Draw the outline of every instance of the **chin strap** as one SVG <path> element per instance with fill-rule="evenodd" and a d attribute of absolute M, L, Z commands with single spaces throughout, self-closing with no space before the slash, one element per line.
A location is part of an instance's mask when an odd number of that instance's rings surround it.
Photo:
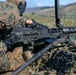
<path fill-rule="evenodd" d="M 24 4 L 23 5 L 21 1 L 18 6 L 20 16 L 23 16 L 24 11 L 25 13 L 26 5 L 27 5 L 26 2 L 26 0 Z"/>

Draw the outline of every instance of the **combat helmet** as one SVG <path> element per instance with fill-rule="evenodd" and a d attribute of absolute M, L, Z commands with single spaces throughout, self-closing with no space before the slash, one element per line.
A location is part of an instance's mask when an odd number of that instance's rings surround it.
<path fill-rule="evenodd" d="M 12 3 L 6 2 L 2 2 L 4 3 L 0 4 L 0 23 L 3 23 L 4 25 L 7 29 L 11 27 L 13 27 L 19 23 L 20 16 L 19 15 L 18 9 L 16 5 Z"/>
<path fill-rule="evenodd" d="M 26 6 L 26 1 L 24 0 L 7 0 L 7 2 L 10 2 L 16 4 L 19 10 L 20 17 L 21 16 L 22 16 L 25 10 Z"/>

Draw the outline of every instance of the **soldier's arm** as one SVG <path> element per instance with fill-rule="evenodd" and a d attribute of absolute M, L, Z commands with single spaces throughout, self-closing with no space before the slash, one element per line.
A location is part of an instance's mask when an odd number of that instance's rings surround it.
<path fill-rule="evenodd" d="M 32 25 L 33 21 L 29 19 L 21 17 L 19 21 L 19 24 L 23 26 L 30 25 Z"/>
<path fill-rule="evenodd" d="M 20 21 L 20 25 L 28 27 L 26 26 L 31 25 L 37 26 L 35 25 L 40 25 L 40 23 L 39 23 L 34 20 L 29 19 L 21 17 L 19 23 Z"/>

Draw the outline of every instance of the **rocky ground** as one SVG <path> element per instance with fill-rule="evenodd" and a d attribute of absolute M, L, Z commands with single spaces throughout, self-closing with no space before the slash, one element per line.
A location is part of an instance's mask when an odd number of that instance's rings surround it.
<path fill-rule="evenodd" d="M 53 69 L 48 69 L 48 66 L 47 69 L 44 68 L 43 70 L 42 67 L 43 65 L 47 65 L 44 63 L 47 62 L 48 59 L 50 59 L 54 52 L 58 50 L 58 52 L 62 50 L 64 51 L 68 51 L 69 47 L 64 46 L 64 47 L 60 47 L 58 48 L 57 47 L 53 49 L 48 51 L 47 52 L 43 54 L 43 56 L 39 58 L 40 58 L 18 74 L 18 75 L 61 75 L 61 74 L 57 74 L 57 71 Z M 62 75 L 76 75 L 76 64 L 74 70 L 73 69 L 67 73 Z M 8 72 L 3 74 L 0 74 L 0 75 L 11 75 L 12 72 Z M 64 61 L 63 64 L 64 64 Z M 56 54 L 55 54 L 56 55 Z M 40 69 L 41 69 L 41 70 Z M 72 70 L 73 70 L 73 71 Z M 72 71 L 72 72 L 71 72 Z"/>

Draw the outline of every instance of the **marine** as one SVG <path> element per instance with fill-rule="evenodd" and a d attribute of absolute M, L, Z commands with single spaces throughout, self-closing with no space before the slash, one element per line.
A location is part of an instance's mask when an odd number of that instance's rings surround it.
<path fill-rule="evenodd" d="M 26 0 L 6 0 L 6 2 L 9 2 L 15 4 L 17 7 L 19 12 L 20 18 L 19 22 L 20 24 L 21 25 L 25 27 L 28 25 L 32 25 L 33 24 L 33 20 L 25 18 L 22 17 L 25 15 L 23 15 L 25 11 L 27 4 Z M 32 56 L 31 52 L 29 51 L 31 50 L 26 50 L 23 54 L 23 56 L 25 60 L 25 61 L 31 58 Z"/>
<path fill-rule="evenodd" d="M 12 51 L 14 52 L 8 52 L 8 48 L 7 47 L 1 39 L 0 46 L 0 72 L 6 72 L 4 71 L 14 70 L 24 63 L 26 61 L 24 61 L 22 56 L 23 52 L 23 48 L 21 47 L 20 47 L 16 49 Z M 10 28 L 14 28 L 16 25 L 20 25 L 20 22 L 21 18 L 19 14 L 19 11 L 16 5 L 12 3 L 8 2 L 4 2 L 0 4 L 0 30 L 3 30 L 5 27 L 8 31 Z M 18 62 L 23 62 L 21 64 L 19 63 L 18 65 Z M 17 58 L 18 57 L 20 58 Z M 16 67 L 13 67 L 14 66 Z"/>
<path fill-rule="evenodd" d="M 22 17 L 25 15 L 23 15 L 25 11 L 27 4 L 26 0 L 6 0 L 6 2 L 8 2 L 12 3 L 16 5 L 18 9 L 20 17 L 19 24 L 20 22 L 20 25 L 24 26 L 24 27 L 28 25 L 32 25 L 34 23 L 33 20 L 25 18 Z M 27 60 L 31 58 L 32 56 L 31 52 L 29 51 L 31 50 L 26 50 L 23 54 L 24 58 Z"/>

